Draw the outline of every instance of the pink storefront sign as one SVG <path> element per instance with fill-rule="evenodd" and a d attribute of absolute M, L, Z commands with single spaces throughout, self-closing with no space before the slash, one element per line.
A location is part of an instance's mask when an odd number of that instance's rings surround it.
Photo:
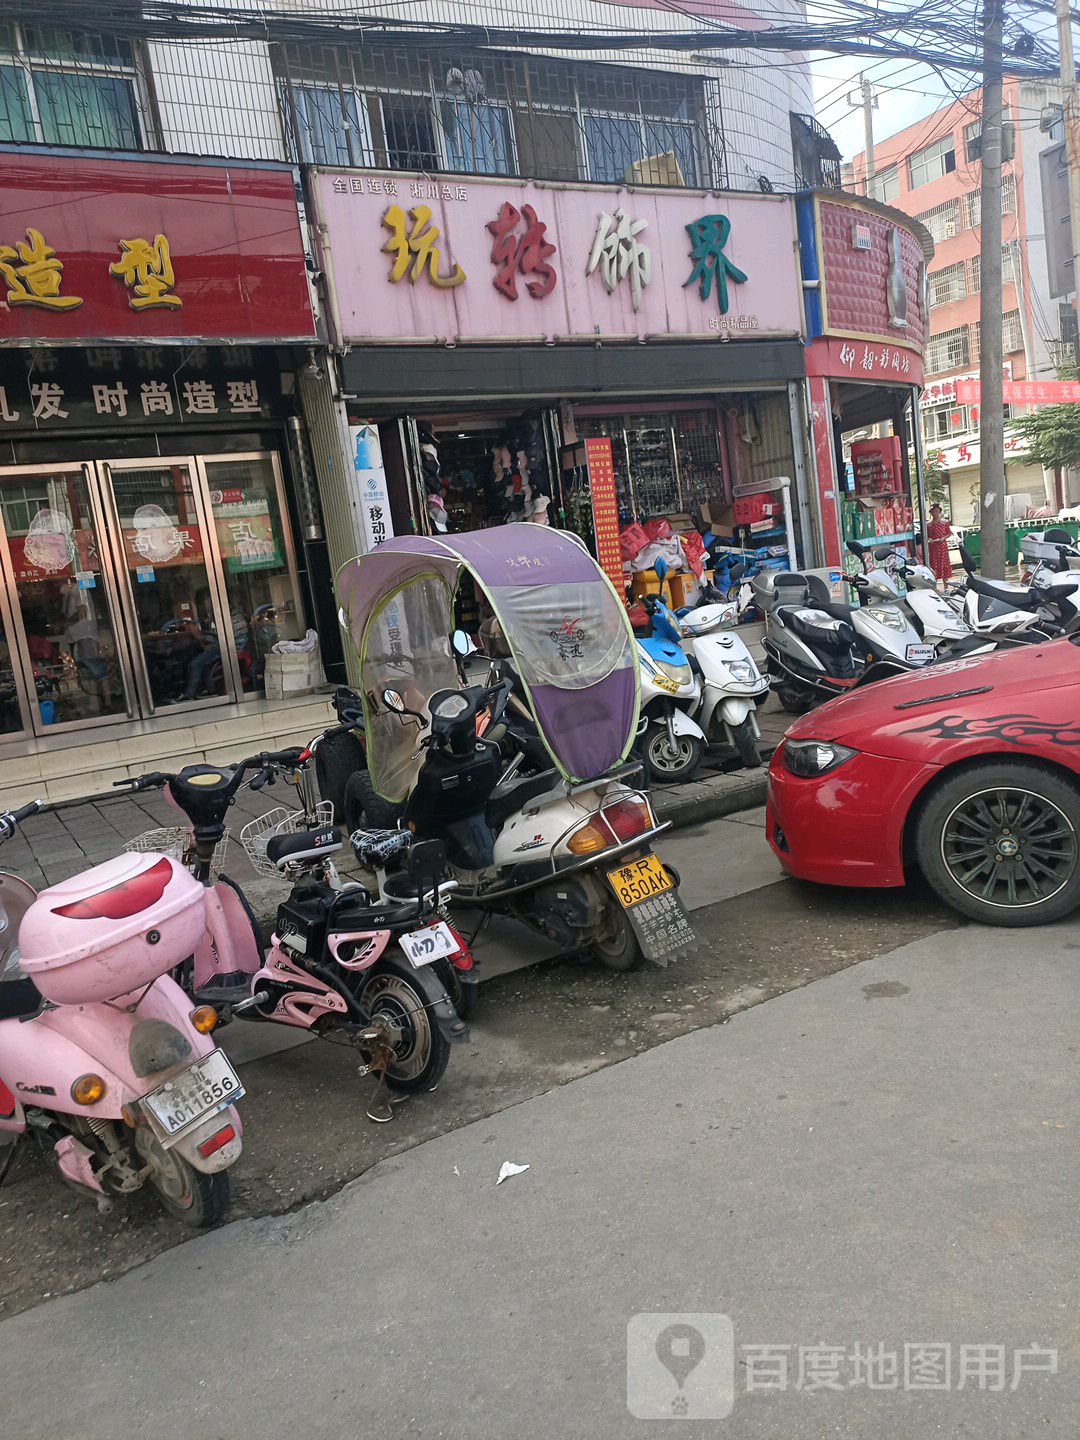
<path fill-rule="evenodd" d="M 324 265 L 332 279 L 336 338 L 350 343 L 611 341 L 687 336 L 718 341 L 801 335 L 802 315 L 793 203 L 787 197 L 598 188 L 580 189 L 507 181 L 322 171 L 315 175 L 316 200 L 325 238 Z"/>

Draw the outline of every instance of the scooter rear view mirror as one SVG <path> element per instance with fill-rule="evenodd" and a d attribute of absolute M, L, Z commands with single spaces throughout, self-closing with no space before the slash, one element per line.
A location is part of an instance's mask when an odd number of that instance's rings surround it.
<path fill-rule="evenodd" d="M 408 713 L 403 699 L 397 691 L 388 688 L 383 690 L 382 697 L 384 703 L 388 709 L 392 710 L 401 715 Z"/>
<path fill-rule="evenodd" d="M 456 629 L 453 634 L 452 639 L 453 648 L 456 654 L 461 658 L 465 658 L 471 653 L 471 647 L 469 638 L 465 631 L 461 629 Z"/>

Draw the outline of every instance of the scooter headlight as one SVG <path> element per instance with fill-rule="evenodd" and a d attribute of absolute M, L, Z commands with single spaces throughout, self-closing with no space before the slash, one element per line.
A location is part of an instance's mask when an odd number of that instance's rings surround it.
<path fill-rule="evenodd" d="M 878 623 L 890 629 L 900 632 L 907 630 L 907 621 L 899 610 L 891 607 L 879 606 L 868 606 L 867 611 L 868 615 Z"/>
<path fill-rule="evenodd" d="M 680 685 L 690 683 L 692 676 L 692 671 L 689 664 L 676 664 L 658 660 L 653 662 L 655 669 L 661 674 L 673 682 Z"/>
<path fill-rule="evenodd" d="M 759 677 L 756 668 L 751 661 L 744 660 L 736 660 L 731 663 L 729 667 L 732 678 L 740 683 L 749 684 L 756 682 Z"/>
<path fill-rule="evenodd" d="M 810 740 L 804 741 L 786 740 L 783 749 L 784 766 L 793 774 L 802 777 L 819 777 L 835 769 L 856 755 L 856 751 L 833 742 Z"/>

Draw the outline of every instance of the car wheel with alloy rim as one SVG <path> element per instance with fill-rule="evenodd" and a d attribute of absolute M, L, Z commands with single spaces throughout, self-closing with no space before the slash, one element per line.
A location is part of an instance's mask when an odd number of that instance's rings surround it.
<path fill-rule="evenodd" d="M 1002 926 L 1030 926 L 1058 920 L 1080 905 L 1080 793 L 1067 780 L 1035 764 L 1009 760 L 978 764 L 951 776 L 932 793 L 919 818 L 916 835 L 917 860 L 928 881 L 947 903 L 975 920 Z"/>

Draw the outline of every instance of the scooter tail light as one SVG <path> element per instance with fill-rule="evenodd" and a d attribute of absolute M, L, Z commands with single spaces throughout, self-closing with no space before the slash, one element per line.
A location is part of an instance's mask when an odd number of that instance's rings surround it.
<path fill-rule="evenodd" d="M 147 870 L 122 883 L 58 908 L 55 912 L 58 916 L 78 920 L 119 919 L 136 914 L 159 901 L 172 877 L 173 863 L 168 857 L 164 857 Z"/>
<path fill-rule="evenodd" d="M 236 1137 L 235 1127 L 229 1123 L 206 1140 L 200 1143 L 197 1147 L 199 1153 L 203 1158 L 207 1158 L 221 1149 Z"/>
<path fill-rule="evenodd" d="M 601 813 L 605 822 L 609 825 L 617 840 L 621 842 L 630 840 L 652 828 L 653 822 L 647 803 L 641 798 L 619 800 L 603 807 Z"/>
<path fill-rule="evenodd" d="M 593 817 L 573 832 L 566 842 L 568 850 L 574 855 L 585 856 L 598 853 L 610 847 L 612 843 L 612 833 L 599 823 L 599 817 Z"/>

